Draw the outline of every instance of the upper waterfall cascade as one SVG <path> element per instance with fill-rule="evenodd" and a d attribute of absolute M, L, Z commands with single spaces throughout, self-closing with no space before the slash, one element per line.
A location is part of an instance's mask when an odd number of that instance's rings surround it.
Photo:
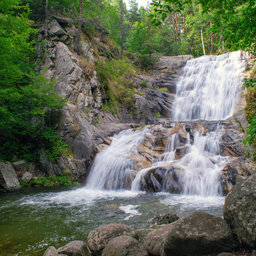
<path fill-rule="evenodd" d="M 242 74 L 245 70 L 245 53 L 239 51 L 216 56 L 205 56 L 187 61 L 177 85 L 177 93 L 172 110 L 172 120 L 167 128 L 161 125 L 149 126 L 142 129 L 134 130 L 130 129 L 122 132 L 113 137 L 111 145 L 100 152 L 96 157 L 86 184 L 87 189 L 102 189 L 115 190 L 119 189 L 144 190 L 163 191 L 204 196 L 214 196 L 221 194 L 220 177 L 221 171 L 228 162 L 230 157 L 221 155 L 220 142 L 222 135 L 222 128 L 217 121 L 225 119 L 232 115 L 240 95 Z M 212 123 L 215 119 L 210 130 L 194 120 L 207 120 Z M 165 149 L 162 153 L 160 149 L 160 144 L 164 144 Z M 166 138 L 159 143 L 159 136 Z M 186 121 L 193 122 L 190 127 Z"/>
<path fill-rule="evenodd" d="M 223 120 L 232 115 L 236 103 L 239 97 L 241 90 L 241 76 L 245 69 L 245 61 L 244 57 L 245 53 L 241 51 L 238 51 L 217 56 L 204 56 L 194 59 L 188 61 L 178 82 L 177 87 L 177 94 L 173 105 L 172 114 L 172 120 L 175 121 L 198 120 Z"/>

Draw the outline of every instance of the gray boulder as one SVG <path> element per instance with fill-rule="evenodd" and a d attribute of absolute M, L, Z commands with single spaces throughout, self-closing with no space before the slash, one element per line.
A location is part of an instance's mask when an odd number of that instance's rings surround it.
<path fill-rule="evenodd" d="M 243 245 L 256 249 L 256 174 L 249 176 L 246 180 L 242 179 L 239 179 L 238 183 L 234 186 L 232 190 L 227 196 L 225 201 L 224 210 L 223 215 L 224 213 L 224 218 L 227 222 L 234 230 L 239 240 Z"/>
<path fill-rule="evenodd" d="M 1 191 L 1 186 L 4 190 L 11 191 L 20 189 L 21 186 L 20 185 L 15 171 L 11 163 L 9 162 L 3 163 L 5 162 L 0 162 L 0 189 Z"/>
<path fill-rule="evenodd" d="M 101 226 L 91 231 L 88 236 L 88 247 L 92 255 L 100 255 L 102 251 L 111 239 L 123 235 L 131 235 L 132 231 L 130 227 L 126 225 L 120 224 L 109 224 L 107 225 Z"/>
<path fill-rule="evenodd" d="M 195 212 L 189 216 L 181 219 L 171 224 L 167 225 L 169 228 L 166 238 L 163 242 L 163 246 L 161 248 L 161 256 L 174 255 L 178 256 L 193 255 L 202 255 L 212 253 L 216 253 L 225 251 L 227 252 L 231 251 L 235 248 L 235 244 L 230 227 L 227 224 L 224 220 L 218 217 L 210 215 L 206 213 L 202 212 Z"/>
<path fill-rule="evenodd" d="M 51 246 L 45 251 L 46 252 L 42 255 L 45 256 L 58 256 L 58 253 L 55 247 Z"/>
<path fill-rule="evenodd" d="M 59 248 L 57 251 L 59 253 L 61 253 L 68 256 L 85 256 L 89 255 L 89 253 L 85 242 L 81 241 L 73 241 L 71 242 L 70 242 L 64 246 Z"/>
<path fill-rule="evenodd" d="M 102 256 L 148 256 L 148 254 L 144 247 L 136 240 L 135 239 L 131 237 L 126 235 L 122 235 L 111 240 L 109 242 L 106 246 L 103 251 Z"/>

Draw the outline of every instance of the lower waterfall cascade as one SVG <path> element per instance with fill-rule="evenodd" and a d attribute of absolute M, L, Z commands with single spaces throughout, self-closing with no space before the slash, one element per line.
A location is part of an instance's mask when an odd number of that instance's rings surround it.
<path fill-rule="evenodd" d="M 150 176 L 150 181 L 157 192 L 165 191 L 189 195 L 210 196 L 215 196 L 221 193 L 220 179 L 221 171 L 229 161 L 229 157 L 221 155 L 219 143 L 222 135 L 222 127 L 218 122 L 231 116 L 240 95 L 242 74 L 245 70 L 245 52 L 238 51 L 217 56 L 204 56 L 188 61 L 184 68 L 177 84 L 177 94 L 173 104 L 169 132 L 164 147 L 165 151 L 150 160 L 152 166 L 146 166 L 141 163 L 140 168 L 136 170 L 135 163 L 140 161 L 140 148 L 144 140 L 152 138 L 155 129 L 161 129 L 162 125 L 153 127 L 149 125 L 142 129 L 124 131 L 114 136 L 111 145 L 107 147 L 97 154 L 85 187 L 86 189 L 109 190 L 117 190 L 128 189 L 134 191 L 143 190 L 143 181 Z M 200 122 L 200 120 L 215 121 L 214 128 L 210 131 L 201 127 L 199 130 L 186 128 L 188 122 Z M 185 153 L 181 158 L 174 157 L 181 145 Z M 161 176 L 161 181 L 155 177 Z"/>

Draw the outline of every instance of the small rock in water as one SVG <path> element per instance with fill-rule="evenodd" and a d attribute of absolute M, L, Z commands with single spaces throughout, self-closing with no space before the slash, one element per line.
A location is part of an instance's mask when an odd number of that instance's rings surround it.
<path fill-rule="evenodd" d="M 147 223 L 149 227 L 150 226 L 166 224 L 169 224 L 179 219 L 179 218 L 176 214 L 168 213 L 167 214 L 161 215 L 156 216 L 151 219 L 149 219 Z"/>
<path fill-rule="evenodd" d="M 59 253 L 63 253 L 64 255 L 73 256 L 85 256 L 89 255 L 88 248 L 87 250 L 86 243 L 82 241 L 73 241 L 71 242 L 70 242 L 64 246 L 59 248 L 57 251 Z"/>
<path fill-rule="evenodd" d="M 122 235 L 111 240 L 109 242 L 106 246 L 103 251 L 102 256 L 148 256 L 148 254 L 144 247 L 135 239 L 131 237 L 126 235 Z"/>
<path fill-rule="evenodd" d="M 45 251 L 46 252 L 42 255 L 45 256 L 59 256 L 57 251 L 55 247 L 51 246 Z"/>

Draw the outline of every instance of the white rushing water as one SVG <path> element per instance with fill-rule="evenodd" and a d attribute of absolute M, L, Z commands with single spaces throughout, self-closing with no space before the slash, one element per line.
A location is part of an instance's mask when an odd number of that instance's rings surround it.
<path fill-rule="evenodd" d="M 197 120 L 222 120 L 232 115 L 233 111 L 241 90 L 241 78 L 245 68 L 244 52 L 239 51 L 216 56 L 204 56 L 194 59 L 188 61 L 178 82 L 177 87 L 177 94 L 173 105 L 172 114 L 172 120 L 176 121 Z"/>
<path fill-rule="evenodd" d="M 186 195 L 211 196 L 216 196 L 221 193 L 220 180 L 221 171 L 229 160 L 229 158 L 220 155 L 220 147 L 219 143 L 222 135 L 222 129 L 216 123 L 216 130 L 210 132 L 194 131 L 187 133 L 187 137 L 185 145 L 187 152 L 183 157 L 177 160 L 175 156 L 176 149 L 181 145 L 177 132 L 167 139 L 166 151 L 160 158 L 153 161 L 152 166 L 141 170 L 135 175 L 134 169 L 134 163 L 129 156 L 138 154 L 137 149 L 139 145 L 151 131 L 149 127 L 139 130 L 126 130 L 114 136 L 111 145 L 98 154 L 96 157 L 87 182 L 86 189 L 107 190 L 120 190 L 130 187 L 134 191 L 139 191 L 141 188 L 141 181 L 146 174 L 153 169 L 159 168 L 173 164 L 182 170 L 182 174 L 177 174 L 182 187 L 181 192 Z M 240 51 L 217 56 L 205 56 L 188 61 L 184 68 L 177 85 L 177 94 L 173 105 L 172 116 L 172 121 L 217 120 L 222 120 L 231 116 L 240 94 L 242 73 L 245 69 L 244 53 Z M 165 190 L 167 185 L 162 189 Z"/>
<path fill-rule="evenodd" d="M 144 138 L 146 134 L 149 130 L 145 127 L 144 129 L 135 131 L 131 130 L 126 130 L 114 136 L 110 146 L 105 149 L 97 155 L 94 161 L 86 186 L 87 189 L 106 189 L 111 190 L 124 189 L 127 181 L 130 178 L 131 172 L 134 168 L 132 160 L 128 158 L 132 152 L 137 153 L 137 147 L 141 142 Z"/>

